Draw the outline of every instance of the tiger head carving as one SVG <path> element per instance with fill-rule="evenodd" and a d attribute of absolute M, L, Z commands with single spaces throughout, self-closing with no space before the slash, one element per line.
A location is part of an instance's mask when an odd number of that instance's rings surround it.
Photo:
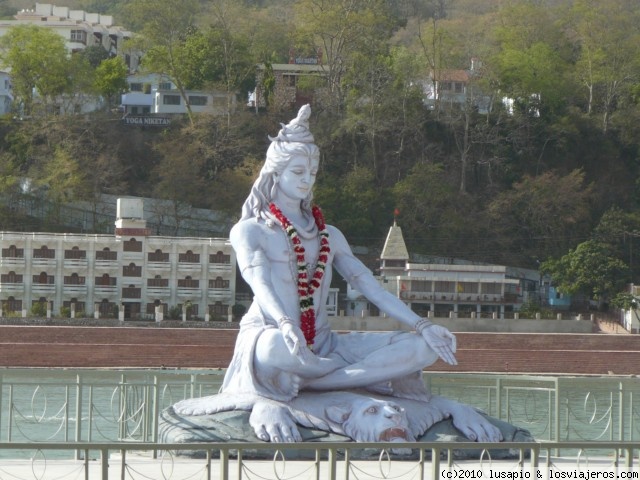
<path fill-rule="evenodd" d="M 349 402 L 328 405 L 325 409 L 326 417 L 336 433 L 341 433 L 358 442 L 399 442 L 414 441 L 415 439 L 409 428 L 408 419 L 404 409 L 398 404 L 392 401 L 377 399 L 365 396 L 357 396 Z"/>

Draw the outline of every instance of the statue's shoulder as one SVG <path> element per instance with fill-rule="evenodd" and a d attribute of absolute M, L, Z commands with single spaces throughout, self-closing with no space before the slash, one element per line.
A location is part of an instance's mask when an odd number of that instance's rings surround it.
<path fill-rule="evenodd" d="M 264 233 L 265 230 L 269 230 L 264 221 L 260 219 L 251 218 L 249 219 L 241 220 L 232 227 L 230 233 L 230 240 L 232 244 L 237 244 L 257 241 L 262 237 L 261 233 Z"/>

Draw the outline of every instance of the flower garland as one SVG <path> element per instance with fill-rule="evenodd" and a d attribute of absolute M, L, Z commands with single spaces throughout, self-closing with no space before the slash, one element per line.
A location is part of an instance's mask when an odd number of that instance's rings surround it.
<path fill-rule="evenodd" d="M 291 241 L 296 258 L 297 270 L 297 282 L 300 310 L 300 326 L 308 346 L 312 350 L 316 333 L 315 325 L 316 321 L 316 313 L 314 309 L 313 293 L 321 285 L 330 251 L 329 236 L 320 207 L 313 205 L 312 212 L 315 222 L 319 230 L 320 242 L 320 249 L 318 255 L 316 269 L 309 281 L 305 256 L 305 249 L 295 228 L 288 219 L 274 203 L 270 203 L 269 207 L 271 212 L 276 218 Z"/>

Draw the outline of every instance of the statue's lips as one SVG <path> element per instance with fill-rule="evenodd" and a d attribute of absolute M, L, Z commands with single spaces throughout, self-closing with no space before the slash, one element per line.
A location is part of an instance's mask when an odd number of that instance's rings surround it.
<path fill-rule="evenodd" d="M 379 437 L 379 441 L 391 442 L 396 441 L 408 441 L 408 434 L 406 430 L 402 428 L 398 427 L 395 427 L 384 430 Z"/>

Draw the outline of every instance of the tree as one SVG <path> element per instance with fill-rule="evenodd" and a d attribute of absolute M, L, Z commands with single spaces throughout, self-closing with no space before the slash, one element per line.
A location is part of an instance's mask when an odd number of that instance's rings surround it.
<path fill-rule="evenodd" d="M 564 176 L 549 171 L 536 177 L 526 176 L 520 181 L 514 184 L 512 189 L 499 193 L 489 205 L 488 212 L 499 237 L 503 243 L 499 248 L 507 252 L 512 252 L 517 258 L 510 259 L 511 263 L 523 265 L 532 264 L 549 256 L 559 256 L 565 252 L 579 240 L 587 236 L 589 229 L 589 204 L 592 188 L 584 185 L 585 172 L 576 170 Z"/>
<path fill-rule="evenodd" d="M 20 25 L 11 28 L 0 40 L 0 61 L 3 67 L 10 69 L 14 95 L 21 106 L 23 115 L 28 116 L 32 113 L 34 101 L 33 95 L 34 89 L 41 96 L 46 106 L 47 102 L 65 91 L 68 85 L 69 60 L 64 40 L 61 36 L 49 29 L 33 25 Z"/>
<path fill-rule="evenodd" d="M 302 0 L 295 3 L 298 31 L 298 44 L 322 50 L 323 56 L 323 63 L 328 82 L 328 88 L 333 104 L 326 106 L 336 111 L 341 111 L 344 101 L 345 87 L 342 79 L 352 65 L 352 56 L 354 52 L 378 54 L 381 45 L 388 41 L 397 25 L 397 19 L 393 17 L 387 3 L 382 0 L 356 0 L 345 2 L 329 0 Z"/>
<path fill-rule="evenodd" d="M 200 3 L 196 0 L 168 0 L 161 2 L 154 0 L 133 0 L 126 7 L 130 22 L 140 29 L 140 35 L 136 41 L 143 54 L 142 65 L 145 70 L 158 73 L 166 74 L 176 86 L 186 106 L 189 120 L 193 123 L 193 116 L 190 103 L 186 92 L 189 81 L 193 76 L 192 67 L 198 62 L 193 62 L 189 54 L 194 51 L 184 44 L 189 37 L 198 33 L 194 27 L 200 11 Z"/>
<path fill-rule="evenodd" d="M 114 58 L 103 60 L 96 69 L 95 74 L 95 89 L 107 99 L 107 106 L 110 110 L 114 97 L 126 91 L 128 87 L 127 80 L 127 68 L 123 60 L 119 56 Z"/>
<path fill-rule="evenodd" d="M 571 294 L 582 293 L 597 300 L 601 306 L 618 293 L 623 290 L 628 276 L 628 266 L 623 262 L 614 256 L 607 245 L 596 240 L 587 240 L 559 259 L 549 259 L 541 264 L 541 273 L 549 274 L 560 292 Z"/>
<path fill-rule="evenodd" d="M 568 22 L 573 39 L 579 50 L 575 71 L 579 81 L 586 91 L 586 113 L 591 114 L 595 111 L 602 114 L 602 129 L 606 132 L 609 126 L 611 114 L 617 107 L 617 102 L 634 83 L 640 73 L 640 60 L 637 54 L 637 45 L 640 40 L 640 12 L 635 4 L 622 0 L 612 0 L 605 2 L 593 0 L 577 0 L 568 14 Z"/>

